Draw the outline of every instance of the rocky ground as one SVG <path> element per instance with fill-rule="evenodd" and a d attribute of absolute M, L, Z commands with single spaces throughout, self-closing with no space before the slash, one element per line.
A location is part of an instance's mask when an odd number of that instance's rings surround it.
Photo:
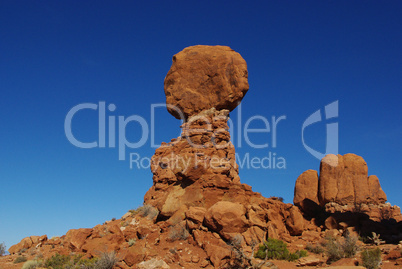
<path fill-rule="evenodd" d="M 81 254 L 85 258 L 95 257 L 105 253 L 115 252 L 118 261 L 116 268 L 251 268 L 276 268 L 321 267 L 344 268 L 362 265 L 361 250 L 381 248 L 382 268 L 401 268 L 402 215 L 399 207 L 390 205 L 377 177 L 368 175 L 367 165 L 363 158 L 354 154 L 328 155 L 321 161 L 319 172 L 310 169 L 298 177 L 295 184 L 294 204 L 283 203 L 280 198 L 266 198 L 252 190 L 250 186 L 241 183 L 235 158 L 235 149 L 230 140 L 228 124 L 229 114 L 240 102 L 248 90 L 247 71 L 245 62 L 241 56 L 227 47 L 196 46 L 188 48 L 174 56 L 172 67 L 165 79 L 165 92 L 170 113 L 177 118 L 181 114 L 171 107 L 182 109 L 184 122 L 181 135 L 157 149 L 152 159 L 153 187 L 145 194 L 143 207 L 129 212 L 120 219 L 108 221 L 92 228 L 71 230 L 64 236 L 49 239 L 46 235 L 28 237 L 9 249 L 11 255 L 0 258 L 0 269 L 11 268 L 21 268 L 23 263 L 17 264 L 12 263 L 20 256 L 32 259 L 44 260 L 56 254 L 70 255 Z M 290 252 L 302 257 L 294 261 L 276 260 L 263 260 L 254 258 L 260 244 L 274 239 L 285 241 Z M 333 257 L 330 247 L 341 250 L 337 261 L 330 262 Z M 306 258 L 299 251 L 308 249 Z"/>

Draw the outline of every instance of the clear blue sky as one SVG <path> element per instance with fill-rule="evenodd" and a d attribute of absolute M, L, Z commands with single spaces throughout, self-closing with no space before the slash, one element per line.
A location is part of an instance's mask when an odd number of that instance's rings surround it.
<path fill-rule="evenodd" d="M 286 202 L 292 202 L 295 179 L 306 169 L 319 169 L 319 161 L 304 148 L 301 139 L 301 126 L 309 115 L 333 101 L 339 100 L 339 117 L 328 121 L 339 124 L 339 154 L 353 153 L 363 156 L 368 164 L 370 174 L 377 174 L 391 204 L 402 205 L 401 171 L 402 100 L 401 47 L 402 3 L 398 1 L 224 1 L 181 1 L 178 5 L 165 1 L 134 2 L 124 1 L 1 1 L 0 6 L 0 115 L 1 119 L 0 150 L 0 242 L 4 241 L 8 247 L 31 235 L 62 235 L 72 228 L 92 227 L 114 217 L 118 218 L 129 210 L 142 204 L 144 194 L 152 184 L 152 175 L 149 169 L 130 169 L 128 159 L 119 162 L 117 148 L 79 149 L 67 140 L 64 130 L 64 120 L 69 110 L 79 104 L 105 102 L 117 106 L 114 112 L 108 111 L 106 116 L 139 116 L 150 122 L 151 104 L 164 103 L 163 80 L 170 67 L 172 56 L 187 46 L 200 44 L 229 46 L 241 54 L 248 63 L 250 89 L 242 103 L 242 124 L 253 115 L 261 115 L 267 118 L 286 116 L 278 125 L 276 148 L 271 147 L 271 133 L 257 133 L 249 135 L 254 143 L 270 143 L 269 148 L 253 149 L 241 138 L 242 146 L 237 148 L 240 157 L 247 155 L 263 157 L 275 153 L 286 160 L 286 169 L 244 169 L 240 171 L 241 180 L 266 196 L 283 196 Z M 98 116 L 96 111 L 87 109 L 77 113 L 73 121 L 73 134 L 82 141 L 89 142 L 97 139 Z M 180 122 L 163 109 L 156 109 L 155 143 L 168 142 L 179 135 Z M 305 129 L 306 143 L 324 153 L 326 120 Z M 149 141 L 139 149 L 127 149 L 126 154 L 137 153 L 142 157 L 151 157 L 155 150 Z M 130 141 L 137 141 L 141 136 L 140 124 L 128 124 L 126 135 Z M 261 121 L 254 121 L 254 128 L 261 127 Z M 234 121 L 238 119 L 236 110 L 231 113 Z"/>

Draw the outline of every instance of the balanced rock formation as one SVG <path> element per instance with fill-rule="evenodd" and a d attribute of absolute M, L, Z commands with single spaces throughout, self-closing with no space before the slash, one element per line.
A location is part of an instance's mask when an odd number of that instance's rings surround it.
<path fill-rule="evenodd" d="M 192 230 L 197 229 L 217 233 L 223 241 L 229 241 L 235 235 L 242 235 L 248 245 L 263 240 L 271 229 L 270 237 L 278 237 L 282 234 L 301 233 L 300 228 L 295 229 L 292 218 L 301 214 L 289 214 L 288 209 L 293 205 L 286 205 L 276 200 L 264 198 L 258 193 L 253 192 L 250 186 L 241 183 L 235 158 L 235 149 L 231 142 L 228 124 L 229 112 L 237 106 L 248 89 L 247 72 L 246 64 L 239 54 L 227 47 L 217 46 L 196 46 L 185 49 L 174 56 L 172 66 L 165 80 L 165 91 L 167 104 L 181 109 L 187 118 L 182 127 L 181 136 L 158 148 L 152 158 L 151 165 L 154 184 L 144 197 L 145 204 L 153 206 L 159 210 L 158 221 L 165 221 L 171 225 L 181 223 Z M 176 117 L 175 112 L 168 110 Z"/>
<path fill-rule="evenodd" d="M 143 208 L 124 216 L 119 220 L 113 220 L 89 229 L 71 230 L 61 237 L 43 241 L 35 248 L 47 257 L 55 253 L 67 254 L 70 252 L 81 253 L 89 257 L 95 256 L 102 251 L 115 251 L 119 260 L 118 268 L 139 268 L 149 263 L 160 263 L 167 268 L 222 268 L 228 265 L 234 256 L 231 242 L 235 240 L 245 254 L 250 256 L 257 246 L 268 237 L 284 239 L 290 241 L 291 235 L 300 235 L 309 222 L 305 220 L 299 208 L 291 204 L 286 204 L 274 198 L 266 198 L 252 191 L 251 187 L 240 182 L 239 171 L 235 158 L 235 150 L 230 138 L 228 123 L 229 112 L 237 106 L 248 90 L 247 69 L 246 64 L 242 57 L 228 47 L 216 46 L 197 46 L 187 48 L 173 57 L 173 64 L 165 79 L 165 93 L 169 112 L 179 118 L 184 118 L 181 135 L 157 149 L 151 161 L 151 168 L 153 175 L 153 185 L 145 195 Z M 24 247 L 33 248 L 25 242 L 32 242 L 30 238 L 17 246 L 10 248 L 10 253 L 18 253 Z"/>
<path fill-rule="evenodd" d="M 203 46 L 199 45 L 186 48 L 182 51 L 173 56 L 173 63 L 165 79 L 164 86 L 168 111 L 177 118 L 187 118 L 197 114 L 204 110 L 214 108 L 218 111 L 224 109 L 231 111 L 239 104 L 249 88 L 247 66 L 245 61 L 240 54 L 225 46 Z"/>
<path fill-rule="evenodd" d="M 385 203 L 386 197 L 376 176 L 367 176 L 367 165 L 361 157 L 352 154 L 327 156 L 321 161 L 320 175 L 314 170 L 305 171 L 296 181 L 294 204 L 286 204 L 275 198 L 266 198 L 252 191 L 251 187 L 240 182 L 239 171 L 235 156 L 235 149 L 230 140 L 228 122 L 229 112 L 235 108 L 248 90 L 246 63 L 239 54 L 227 47 L 215 46 L 196 46 L 187 48 L 174 56 L 172 66 L 165 80 L 165 91 L 169 112 L 176 117 L 184 119 L 181 135 L 157 149 L 151 161 L 153 184 L 144 197 L 144 206 L 136 210 L 131 210 L 120 219 L 114 219 L 92 228 L 69 230 L 66 235 L 49 239 L 45 236 L 35 236 L 27 237 L 9 249 L 13 260 L 22 253 L 32 259 L 38 255 L 48 258 L 57 253 L 67 255 L 74 253 L 90 258 L 105 252 L 115 252 L 118 260 L 116 268 L 185 268 L 189 269 L 210 268 L 234 268 L 233 259 L 244 258 L 243 262 L 251 264 L 252 255 L 260 243 L 269 237 L 284 240 L 289 243 L 296 242 L 297 248 L 304 247 L 297 242 L 317 242 L 329 233 L 339 234 L 343 231 L 354 231 L 358 228 L 366 228 L 363 232 L 377 232 L 384 236 L 389 235 L 389 241 L 398 242 L 402 239 L 402 226 L 400 210 Z M 318 262 L 304 260 L 305 264 Z M 385 218 L 388 222 L 379 222 Z"/>

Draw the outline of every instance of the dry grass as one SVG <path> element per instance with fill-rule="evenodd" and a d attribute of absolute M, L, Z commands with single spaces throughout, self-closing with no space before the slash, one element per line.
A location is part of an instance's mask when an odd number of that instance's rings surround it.
<path fill-rule="evenodd" d="M 168 237 L 171 241 L 183 240 L 185 240 L 189 237 L 189 233 L 188 231 L 184 226 L 179 224 L 180 225 L 172 226 L 169 232 Z"/>

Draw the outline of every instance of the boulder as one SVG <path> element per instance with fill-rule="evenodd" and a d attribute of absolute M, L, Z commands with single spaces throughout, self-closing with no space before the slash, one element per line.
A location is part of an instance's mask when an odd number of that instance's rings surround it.
<path fill-rule="evenodd" d="M 368 203 L 369 201 L 369 197 L 368 172 L 368 168 L 366 163 L 362 157 L 354 154 L 346 154 L 343 156 L 344 162 L 344 175 L 339 179 L 340 183 L 339 185 L 345 188 L 338 189 L 338 195 L 337 199 L 338 203 L 343 204 L 350 204 L 357 203 L 355 204 Z M 341 196 L 343 192 L 347 192 L 346 188 L 350 187 L 346 184 L 342 184 L 341 179 L 343 179 L 347 182 L 352 182 L 353 184 L 352 190 L 354 191 L 354 199 L 350 203 L 348 199 L 343 202 Z"/>
<path fill-rule="evenodd" d="M 147 261 L 143 261 L 138 264 L 137 267 L 139 269 L 169 269 L 170 267 L 165 261 L 158 259 L 154 258 L 152 259 Z"/>
<path fill-rule="evenodd" d="M 244 206 L 240 204 L 226 201 L 221 201 L 210 207 L 205 216 L 204 223 L 210 229 L 217 232 L 222 236 L 228 239 L 231 237 L 227 234 L 236 233 L 241 233 L 246 231 L 249 225 L 248 221 L 245 216 L 246 210 Z"/>
<path fill-rule="evenodd" d="M 343 200 L 353 203 L 353 199 L 354 195 L 353 185 L 352 181 L 347 181 L 342 178 L 344 169 L 343 159 L 341 155 L 337 155 L 329 154 L 324 157 L 321 161 L 320 167 L 319 190 L 318 196 L 320 201 L 320 205 L 324 205 L 329 202 L 333 202 L 337 201 L 338 195 L 339 189 L 338 191 L 339 186 L 338 181 L 341 180 L 343 184 L 340 191 L 343 193 L 339 197 Z"/>
<path fill-rule="evenodd" d="M 368 178 L 369 192 L 369 197 L 371 202 L 375 204 L 382 204 L 386 202 L 387 201 L 387 197 L 380 185 L 378 177 L 374 175 L 370 175 Z"/>
<path fill-rule="evenodd" d="M 10 247 L 8 251 L 10 254 L 14 254 L 19 252 L 23 249 L 29 249 L 33 244 L 33 243 L 30 237 L 25 237 L 27 238 L 24 238 L 17 244 Z"/>
<path fill-rule="evenodd" d="M 72 250 L 80 250 L 81 248 L 84 244 L 87 238 L 91 235 L 92 231 L 93 230 L 89 228 L 87 229 L 73 229 L 68 231 L 64 239 L 65 241 Z"/>
<path fill-rule="evenodd" d="M 291 207 L 290 210 L 290 214 L 286 221 L 286 224 L 287 228 L 291 235 L 295 236 L 300 235 L 301 235 L 304 230 L 304 223 L 305 221 L 298 207 Z"/>
<path fill-rule="evenodd" d="M 294 191 L 294 199 L 293 201 L 295 205 L 301 208 L 305 212 L 316 207 L 319 203 L 318 196 L 318 188 L 319 184 L 318 175 L 317 171 L 313 170 L 308 170 L 304 172 L 297 178 Z"/>
<path fill-rule="evenodd" d="M 185 118 L 187 118 L 200 112 L 211 108 L 232 110 L 237 107 L 249 88 L 247 66 L 245 61 L 239 53 L 226 46 L 205 46 L 199 45 L 186 48 L 182 51 L 173 56 L 173 62 L 164 82 L 164 88 L 169 112 L 177 118 L 181 118 L 178 110 L 182 112 Z"/>

